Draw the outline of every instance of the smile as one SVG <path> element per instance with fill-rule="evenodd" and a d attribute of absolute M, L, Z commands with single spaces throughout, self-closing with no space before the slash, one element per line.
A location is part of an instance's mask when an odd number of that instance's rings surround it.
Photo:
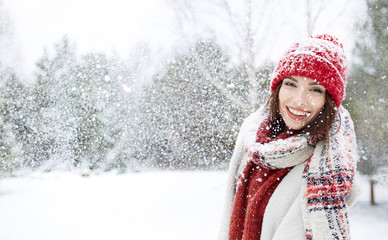
<path fill-rule="evenodd" d="M 309 116 L 311 113 L 306 111 L 302 111 L 302 110 L 289 107 L 286 107 L 287 112 L 291 119 L 298 120 L 302 120 Z"/>

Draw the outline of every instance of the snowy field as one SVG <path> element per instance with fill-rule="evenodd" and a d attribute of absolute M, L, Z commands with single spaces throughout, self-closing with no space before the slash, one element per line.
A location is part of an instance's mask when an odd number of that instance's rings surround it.
<path fill-rule="evenodd" d="M 216 239 L 222 210 L 226 172 L 169 172 L 157 171 L 155 172 L 131 173 L 118 175 L 110 173 L 87 177 L 83 177 L 73 173 L 64 173 L 60 172 L 45 174 L 34 174 L 28 177 L 8 178 L 0 180 L 0 240 L 79 240 L 134 239 L 138 240 L 147 239 L 167 239 L 172 240 L 193 239 Z M 380 204 L 372 208 L 368 202 L 368 186 L 366 183 L 362 197 L 350 213 L 351 229 L 354 240 L 368 239 L 388 239 L 388 187 L 380 185 L 376 187 L 376 200 Z"/>

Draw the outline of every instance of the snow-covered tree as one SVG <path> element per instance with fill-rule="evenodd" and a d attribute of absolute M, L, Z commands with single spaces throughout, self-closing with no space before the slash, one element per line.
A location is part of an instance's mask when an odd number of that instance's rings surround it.
<path fill-rule="evenodd" d="M 181 34 L 182 39 L 186 43 L 208 38 L 213 39 L 221 46 L 224 55 L 228 57 L 230 64 L 237 67 L 246 79 L 246 85 L 236 86 L 244 89 L 245 97 L 235 95 L 228 87 L 228 83 L 213 76 L 206 67 L 200 67 L 207 64 L 200 59 L 199 53 L 194 52 L 194 59 L 208 82 L 214 85 L 233 105 L 236 110 L 248 114 L 264 103 L 268 94 L 268 78 L 258 75 L 262 69 L 268 67 L 268 72 L 272 70 L 272 65 L 274 50 L 285 43 L 291 44 L 290 38 L 296 40 L 301 36 L 305 37 L 317 34 L 316 29 L 323 19 L 328 19 L 326 14 L 330 12 L 331 18 L 336 19 L 344 14 L 349 8 L 346 2 L 340 3 L 332 1 L 318 0 L 308 0 L 288 2 L 281 1 L 251 0 L 240 1 L 222 0 L 201 1 L 175 0 L 169 0 L 169 5 L 174 11 L 177 20 L 176 24 L 177 32 Z M 328 25 L 339 25 L 336 20 L 328 21 Z M 293 17 L 286 17 L 289 12 L 293 12 Z"/>
<path fill-rule="evenodd" d="M 0 71 L 0 92 L 0 173 L 9 173 L 19 166 L 20 166 L 22 154 L 20 147 L 19 141 L 16 134 L 18 133 L 18 122 L 22 121 L 23 116 L 19 115 L 21 106 L 19 97 L 23 89 L 23 85 L 18 80 L 12 69 L 6 68 L 2 68 Z"/>
<path fill-rule="evenodd" d="M 111 59 L 101 54 L 89 54 L 81 58 L 77 68 L 76 77 L 78 83 L 73 90 L 78 97 L 77 101 L 74 106 L 77 110 L 78 123 L 77 130 L 78 135 L 77 142 L 73 146 L 78 156 L 82 156 L 84 162 L 89 160 L 92 168 L 96 167 L 105 169 L 120 168 L 125 168 L 129 160 L 129 147 L 127 143 L 128 128 L 130 119 L 130 107 L 132 103 L 131 96 L 125 92 L 124 84 L 127 80 L 129 74 L 124 64 L 118 59 Z"/>
<path fill-rule="evenodd" d="M 388 2 L 383 0 L 367 0 L 367 21 L 363 24 L 356 25 L 361 28 L 360 35 L 356 42 L 354 58 L 348 91 L 349 106 L 354 117 L 356 131 L 359 143 L 361 156 L 361 160 L 358 165 L 359 170 L 370 177 L 372 186 L 375 181 L 380 179 L 379 177 L 388 166 L 388 150 L 387 146 L 388 128 L 387 114 L 388 101 L 386 93 L 388 86 L 387 76 L 388 74 L 388 61 L 387 57 L 388 53 Z"/>
<path fill-rule="evenodd" d="M 23 150 L 26 164 L 30 166 L 42 166 L 46 169 L 62 167 L 71 168 L 77 166 L 90 169 L 100 169 L 125 168 L 127 158 L 122 153 L 127 151 L 127 147 L 117 143 L 124 137 L 127 130 L 128 110 L 130 102 L 128 97 L 124 90 L 123 85 L 127 74 L 124 64 L 117 58 L 108 58 L 102 54 L 87 54 L 81 57 L 76 56 L 75 47 L 71 45 L 68 39 L 64 38 L 62 42 L 56 45 L 53 55 L 46 52 L 38 63 L 37 79 L 36 83 L 30 90 L 30 94 L 22 99 L 28 112 L 24 117 L 25 121 L 23 136 Z"/>
<path fill-rule="evenodd" d="M 246 98 L 246 89 L 238 87 L 248 84 L 245 72 L 238 68 L 228 66 L 229 60 L 224 56 L 220 47 L 213 41 L 198 41 L 188 53 L 178 55 L 167 64 L 166 72 L 155 76 L 153 83 L 145 87 L 145 95 L 140 103 L 136 117 L 137 125 L 135 135 L 136 156 L 145 162 L 152 166 L 172 168 L 225 168 L 233 149 L 234 143 L 240 124 L 246 113 L 238 111 L 231 100 L 226 97 L 221 90 L 208 81 L 209 77 L 223 82 L 230 92 L 242 99 Z M 200 58 L 201 65 L 198 64 L 197 58 Z M 270 74 L 264 71 L 261 75 Z"/>
<path fill-rule="evenodd" d="M 66 37 L 63 41 L 55 46 L 55 53 L 51 57 L 47 50 L 44 55 L 38 62 L 37 81 L 32 91 L 33 101 L 33 105 L 31 111 L 31 128 L 33 132 L 29 134 L 30 141 L 27 143 L 29 147 L 33 146 L 30 152 L 32 156 L 29 156 L 31 162 L 39 163 L 43 161 L 51 160 L 58 163 L 62 161 L 69 164 L 76 164 L 78 160 L 73 151 L 71 146 L 73 141 L 77 135 L 76 129 L 77 123 L 74 113 L 73 108 L 76 98 L 71 92 L 76 83 L 75 75 L 76 67 L 76 60 L 75 49 L 70 44 Z"/>
<path fill-rule="evenodd" d="M 228 99 L 236 110 L 247 115 L 264 102 L 268 94 L 267 81 L 264 77 L 258 77 L 259 67 L 264 59 L 260 54 L 263 42 L 268 34 L 262 34 L 269 30 L 270 26 L 266 21 L 258 21 L 257 17 L 264 19 L 271 15 L 271 11 L 266 11 L 271 8 L 271 3 L 267 1 L 248 1 L 236 2 L 225 0 L 219 1 L 203 1 L 198 3 L 190 1 L 170 1 L 171 7 L 175 10 L 178 26 L 178 32 L 180 32 L 185 42 L 196 41 L 200 41 L 208 36 L 216 41 L 222 48 L 223 55 L 228 56 L 229 61 L 229 65 L 237 66 L 245 79 L 245 85 L 236 85 L 235 87 L 241 88 L 240 92 L 244 90 L 244 96 L 234 94 L 227 82 L 213 74 L 206 65 L 207 65 L 200 56 L 200 52 L 192 51 L 193 59 L 207 82 L 211 83 L 223 95 Z M 209 16 L 205 16 L 207 12 L 212 12 L 213 18 L 209 22 Z M 223 35 L 223 39 L 219 40 L 217 35 Z"/>

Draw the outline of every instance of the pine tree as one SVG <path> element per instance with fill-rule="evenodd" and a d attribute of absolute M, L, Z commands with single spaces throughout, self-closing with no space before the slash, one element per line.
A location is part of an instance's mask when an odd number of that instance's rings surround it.
<path fill-rule="evenodd" d="M 10 173 L 15 169 L 21 165 L 22 154 L 20 146 L 20 138 L 18 139 L 20 129 L 18 128 L 23 120 L 23 115 L 21 110 L 22 106 L 20 98 L 24 89 L 23 85 L 18 80 L 15 73 L 10 68 L 2 68 L 0 71 L 0 82 L 2 83 L 0 86 L 0 173 Z"/>
<path fill-rule="evenodd" d="M 208 41 L 206 42 L 198 42 L 189 53 L 179 55 L 168 63 L 166 72 L 155 76 L 152 84 L 147 86 L 137 114 L 137 124 L 134 141 L 136 147 L 134 153 L 136 157 L 152 166 L 167 168 L 183 168 L 187 169 L 198 168 L 225 168 L 232 153 L 236 136 L 242 120 L 246 113 L 237 111 L 230 100 L 203 75 L 203 67 L 207 68 L 207 72 L 226 84 L 230 91 L 242 98 L 247 97 L 246 85 L 247 81 L 241 69 L 228 67 L 228 59 L 224 57 L 220 48 L 214 42 Z M 198 56 L 205 65 L 199 66 L 197 60 Z"/>
<path fill-rule="evenodd" d="M 30 127 L 33 131 L 29 136 L 29 140 L 27 144 L 31 150 L 28 157 L 30 162 L 38 164 L 51 160 L 53 164 L 62 162 L 72 165 L 77 164 L 78 160 L 72 151 L 71 144 L 76 137 L 76 120 L 72 114 L 73 113 L 71 107 L 74 103 L 74 99 L 71 94 L 75 80 L 74 76 L 76 60 L 75 49 L 70 44 L 66 37 L 63 41 L 55 46 L 55 52 L 52 57 L 47 51 L 37 64 L 38 69 L 37 76 L 37 81 L 32 90 L 33 102 L 31 108 L 31 116 Z"/>
<path fill-rule="evenodd" d="M 129 114 L 129 107 L 131 103 L 131 99 L 125 92 L 123 88 L 123 82 L 127 80 L 128 73 L 124 64 L 118 59 L 110 59 L 101 54 L 87 54 L 81 58 L 77 67 L 76 77 L 78 84 L 74 90 L 78 96 L 77 101 L 73 104 L 73 109 L 77 111 L 76 115 L 79 120 L 77 128 L 78 137 L 73 146 L 77 156 L 81 157 L 83 162 L 89 162 L 89 168 L 102 168 L 108 170 L 114 168 L 125 169 L 129 160 L 126 138 L 128 130 Z"/>
<path fill-rule="evenodd" d="M 386 140 L 388 137 L 388 124 L 386 118 L 388 111 L 388 99 L 386 99 L 386 89 L 388 89 L 388 83 L 387 79 L 388 71 L 388 61 L 387 57 L 388 53 L 388 2 L 383 0 L 367 0 L 367 20 L 364 24 L 356 26 L 361 28 L 360 35 L 356 42 L 355 51 L 355 57 L 352 66 L 352 70 L 348 88 L 348 103 L 355 122 L 355 128 L 360 148 L 361 160 L 358 165 L 359 170 L 370 177 L 372 186 L 375 180 L 379 181 L 379 177 L 388 166 L 388 150 Z"/>
<path fill-rule="evenodd" d="M 124 153 L 127 146 L 119 143 L 127 132 L 126 123 L 128 119 L 128 108 L 129 100 L 123 89 L 122 83 L 126 77 L 126 70 L 124 65 L 120 60 L 115 58 L 109 59 L 103 54 L 90 53 L 80 57 L 76 55 L 75 49 L 69 42 L 65 37 L 62 42 L 56 46 L 54 55 L 45 54 L 38 64 L 39 71 L 37 77 L 38 81 L 33 89 L 34 103 L 33 125 L 34 131 L 32 145 L 34 161 L 36 161 L 37 153 L 41 158 L 39 162 L 43 161 L 50 168 L 63 165 L 67 168 L 76 167 L 82 167 L 88 169 L 101 169 L 109 170 L 113 168 L 125 169 L 129 158 Z"/>

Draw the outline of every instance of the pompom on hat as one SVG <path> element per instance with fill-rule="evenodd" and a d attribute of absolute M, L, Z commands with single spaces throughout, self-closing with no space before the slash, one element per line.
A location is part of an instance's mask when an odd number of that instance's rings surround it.
<path fill-rule="evenodd" d="M 349 72 L 349 65 L 342 45 L 336 37 L 326 34 L 313 36 L 311 38 L 294 44 L 287 50 L 280 61 L 279 61 L 272 74 L 271 87 L 271 92 L 273 92 L 279 83 L 285 78 L 291 76 L 296 76 L 307 77 L 317 81 L 327 90 L 332 97 L 337 107 L 339 107 L 345 96 L 345 92 L 348 74 Z"/>

